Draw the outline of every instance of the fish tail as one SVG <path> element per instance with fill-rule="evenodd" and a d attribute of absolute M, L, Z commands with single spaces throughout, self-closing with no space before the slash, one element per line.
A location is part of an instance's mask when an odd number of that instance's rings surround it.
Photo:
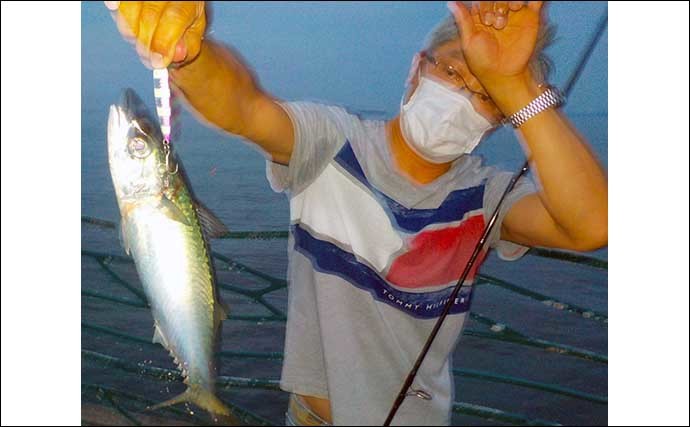
<path fill-rule="evenodd" d="M 188 387 L 186 391 L 177 396 L 148 408 L 150 410 L 157 410 L 169 406 L 185 402 L 189 402 L 194 404 L 205 410 L 215 417 L 222 416 L 225 420 L 230 421 L 234 424 L 239 424 L 239 422 L 233 415 L 227 406 L 211 392 L 198 385 L 193 385 Z"/>

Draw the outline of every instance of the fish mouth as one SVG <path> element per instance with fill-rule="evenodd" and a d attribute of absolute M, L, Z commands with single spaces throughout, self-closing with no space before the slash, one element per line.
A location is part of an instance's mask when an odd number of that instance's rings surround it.
<path fill-rule="evenodd" d="M 115 137 L 120 136 L 126 136 L 126 132 L 131 128 L 133 123 L 146 122 L 155 123 L 152 119 L 145 104 L 132 88 L 127 88 L 122 93 L 118 103 L 110 106 L 108 126 L 109 132 L 109 136 Z M 118 139 L 116 138 L 108 138 L 111 139 Z"/>
<path fill-rule="evenodd" d="M 151 111 L 133 89 L 127 87 L 122 93 L 118 104 L 114 106 L 115 111 L 118 118 L 117 122 L 117 127 L 127 132 L 127 138 L 130 138 L 138 134 L 139 136 L 144 135 L 154 141 L 158 144 L 163 138 L 158 121 L 151 112 Z"/>
<path fill-rule="evenodd" d="M 126 121 L 140 121 L 145 120 L 152 124 L 157 123 L 142 100 L 133 89 L 128 88 L 123 91 L 119 104 L 120 111 L 124 114 Z"/>

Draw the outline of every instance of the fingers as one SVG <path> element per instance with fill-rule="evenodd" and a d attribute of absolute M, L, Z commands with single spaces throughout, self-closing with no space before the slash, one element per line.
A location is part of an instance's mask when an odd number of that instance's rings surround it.
<path fill-rule="evenodd" d="M 202 41 L 206 26 L 206 19 L 204 2 L 169 2 L 165 1 L 129 2 L 119 2 L 105 2 L 107 8 L 111 11 L 120 32 L 125 39 L 135 44 L 136 50 L 142 61 L 147 67 L 160 68 L 166 67 L 172 62 L 179 62 L 196 57 L 200 51 Z"/>
<path fill-rule="evenodd" d="M 196 25 L 198 29 L 200 25 L 195 23 L 199 11 L 195 3 L 171 2 L 162 12 L 160 16 L 151 40 L 152 58 L 160 58 L 154 54 L 160 54 L 161 63 L 157 64 L 152 64 L 156 67 L 167 67 L 171 62 L 184 60 L 186 56 L 190 54 L 187 44 L 187 39 L 200 39 L 195 44 L 197 45 L 196 52 L 198 52 L 200 45 L 200 40 L 202 34 L 197 31 L 194 37 L 186 37 L 186 33 L 191 30 L 193 25 Z M 203 7 L 200 12 L 203 14 Z"/>
<path fill-rule="evenodd" d="M 475 4 L 479 4 L 477 6 L 479 10 L 479 14 L 482 24 L 489 26 L 493 26 L 495 21 L 495 15 L 493 5 L 494 2 L 482 1 L 477 2 L 473 2 L 473 9 L 475 6 Z"/>
<path fill-rule="evenodd" d="M 181 62 L 185 61 L 188 57 L 187 43 L 183 40 L 178 41 L 178 42 L 175 48 L 175 52 L 172 59 L 172 62 Z"/>
<path fill-rule="evenodd" d="M 203 2 L 197 2 L 195 17 L 196 17 L 192 24 L 188 29 L 184 36 L 184 46 L 186 50 L 185 54 L 182 59 L 175 59 L 175 61 L 188 60 L 194 59 L 199 55 L 207 24 L 206 10 Z"/>
<path fill-rule="evenodd" d="M 474 29 L 474 24 L 471 13 L 467 8 L 462 2 L 449 1 L 447 5 L 454 17 L 457 25 L 458 25 L 463 43 L 466 42 L 468 37 L 473 33 Z"/>
<path fill-rule="evenodd" d="M 529 1 L 528 3 L 528 7 L 535 12 L 539 13 L 544 3 L 544 1 Z"/>
<path fill-rule="evenodd" d="M 137 52 L 144 63 L 155 68 L 161 68 L 163 65 L 163 56 L 161 52 L 151 50 L 152 40 L 161 17 L 167 2 L 153 1 L 145 1 L 142 6 L 139 19 L 139 27 L 137 37 L 137 42 L 136 46 Z"/>
<path fill-rule="evenodd" d="M 532 1 L 528 2 L 520 1 L 499 1 L 495 2 L 489 1 L 481 1 L 477 2 L 472 2 L 472 7 L 471 14 L 478 16 L 481 23 L 487 26 L 492 27 L 498 30 L 505 28 L 508 23 L 510 13 L 518 12 L 524 8 L 526 4 L 529 9 L 535 12 L 539 13 L 543 5 L 544 1 Z"/>
<path fill-rule="evenodd" d="M 508 2 L 494 2 L 494 7 L 493 7 L 495 15 L 495 19 L 494 26 L 496 29 L 500 29 L 504 28 L 507 23 L 508 13 L 509 11 Z"/>

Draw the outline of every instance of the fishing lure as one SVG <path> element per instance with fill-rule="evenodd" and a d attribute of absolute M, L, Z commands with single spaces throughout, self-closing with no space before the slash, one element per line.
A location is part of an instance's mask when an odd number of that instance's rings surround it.
<path fill-rule="evenodd" d="M 173 94 L 170 88 L 168 68 L 153 69 L 154 91 L 154 95 L 156 107 L 156 111 L 159 119 L 161 131 L 163 136 L 163 149 L 165 157 L 164 183 L 166 187 L 169 185 L 169 176 L 178 172 L 178 165 L 175 165 L 174 170 L 171 169 L 170 161 L 171 153 L 170 143 L 172 131 L 173 109 L 174 103 Z"/>

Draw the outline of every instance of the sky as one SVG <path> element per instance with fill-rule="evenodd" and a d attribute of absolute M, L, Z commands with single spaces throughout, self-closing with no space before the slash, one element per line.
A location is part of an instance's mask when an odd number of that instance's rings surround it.
<path fill-rule="evenodd" d="M 443 2 L 211 2 L 212 16 L 207 35 L 233 47 L 255 72 L 262 87 L 277 98 L 288 101 L 312 101 L 343 106 L 354 112 L 374 112 L 375 116 L 363 115 L 369 118 L 390 118 L 397 114 L 412 56 L 419 51 L 428 32 L 449 13 Z M 133 48 L 121 38 L 108 11 L 101 2 L 83 2 L 81 47 L 82 141 L 100 140 L 103 131 L 93 125 L 103 123 L 104 108 L 117 100 L 122 89 L 130 86 L 152 107 L 152 73 L 142 65 Z M 604 168 L 608 166 L 608 30 L 606 29 L 562 108 L 593 147 Z M 556 26 L 556 39 L 546 51 L 555 66 L 548 83 L 563 88 L 581 59 L 587 43 L 594 33 L 598 22 L 607 12 L 607 2 L 551 2 L 545 6 L 549 22 Z M 517 171 L 524 161 L 524 154 L 511 129 L 505 127 L 495 132 L 475 150 L 486 162 L 504 170 Z M 207 132 L 186 113 L 181 126 L 185 135 L 198 135 Z"/>
<path fill-rule="evenodd" d="M 287 100 L 312 100 L 346 105 L 354 109 L 390 112 L 397 110 L 412 56 L 419 50 L 428 31 L 448 13 L 444 2 L 242 2 L 232 3 L 212 2 L 213 14 L 209 35 L 236 48 L 255 70 L 263 87 L 279 98 Z M 101 2 L 85 2 L 82 6 L 82 98 L 86 100 L 89 96 L 102 95 L 115 99 L 120 87 L 131 86 L 148 90 L 151 75 L 140 63 L 133 49 L 121 39 L 106 9 Z M 555 2 L 547 5 L 549 20 L 557 25 L 557 41 L 547 50 L 556 66 L 551 83 L 562 87 L 577 63 L 586 43 L 607 7 L 606 2 Z M 605 114 L 608 110 L 608 33 L 607 29 L 568 101 L 568 112 L 575 114 Z"/>

